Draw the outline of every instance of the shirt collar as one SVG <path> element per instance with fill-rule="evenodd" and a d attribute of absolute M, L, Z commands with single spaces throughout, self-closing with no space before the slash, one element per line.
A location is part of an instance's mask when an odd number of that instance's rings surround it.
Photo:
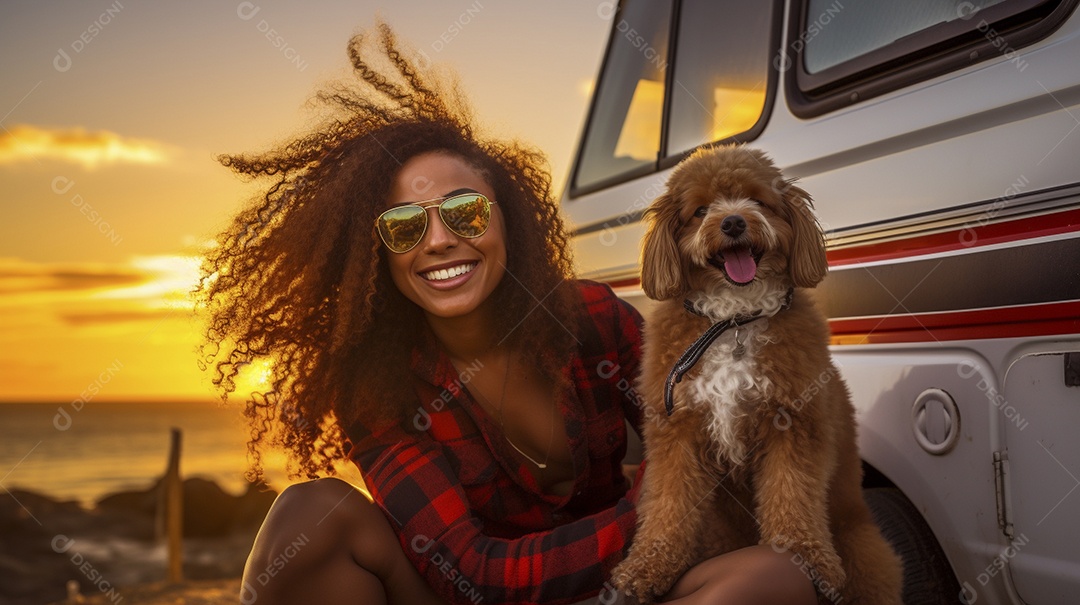
<path fill-rule="evenodd" d="M 449 357 L 442 349 L 430 328 L 425 326 L 422 332 L 420 340 L 413 348 L 410 365 L 413 372 L 417 377 L 434 386 L 443 388 L 453 384 L 458 380 L 457 372 Z"/>

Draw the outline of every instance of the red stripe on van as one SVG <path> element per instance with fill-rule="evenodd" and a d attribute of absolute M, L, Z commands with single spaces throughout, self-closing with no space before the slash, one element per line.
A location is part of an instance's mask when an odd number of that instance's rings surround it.
<path fill-rule="evenodd" d="M 833 345 L 859 344 L 925 342 L 1058 335 L 1080 335 L 1080 300 L 1055 303 L 979 310 L 829 320 Z"/>
<path fill-rule="evenodd" d="M 604 282 L 609 286 L 614 289 L 628 287 L 636 287 L 640 286 L 641 281 L 639 277 L 633 278 L 626 278 L 618 280 L 608 280 Z"/>
<path fill-rule="evenodd" d="M 1066 211 L 1007 221 L 982 224 L 974 223 L 959 229 L 891 241 L 833 249 L 827 251 L 829 266 L 839 266 L 874 261 L 901 258 L 957 250 L 962 250 L 999 243 L 1072 232 L 1080 231 L 1080 208 Z"/>

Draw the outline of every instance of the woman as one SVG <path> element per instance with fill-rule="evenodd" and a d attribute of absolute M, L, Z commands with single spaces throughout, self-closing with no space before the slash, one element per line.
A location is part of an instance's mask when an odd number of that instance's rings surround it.
<path fill-rule="evenodd" d="M 639 354 L 640 316 L 602 284 L 572 281 L 568 247 L 540 153 L 476 137 L 463 104 L 431 82 L 397 51 L 391 31 L 382 25 L 380 38 L 389 74 L 368 63 L 360 36 L 350 41 L 350 57 L 364 90 L 337 87 L 319 95 L 336 111 L 324 127 L 269 154 L 223 158 L 238 173 L 275 179 L 264 199 L 239 215 L 206 260 L 203 289 L 213 318 L 207 334 L 219 386 L 228 394 L 240 366 L 261 359 L 273 359 L 271 388 L 247 403 L 256 473 L 261 444 L 283 445 L 309 478 L 331 472 L 334 461 L 347 457 L 359 466 L 374 500 L 338 479 L 322 479 L 289 487 L 281 494 L 264 522 L 247 564 L 241 598 L 244 602 L 487 603 L 570 603 L 593 597 L 610 604 L 618 598 L 604 580 L 626 552 L 635 524 L 634 495 L 622 470 L 627 422 L 641 426 L 632 386 Z M 783 555 L 759 546 L 706 561 L 686 573 L 667 597 L 678 602 L 813 603 L 812 583 Z"/>

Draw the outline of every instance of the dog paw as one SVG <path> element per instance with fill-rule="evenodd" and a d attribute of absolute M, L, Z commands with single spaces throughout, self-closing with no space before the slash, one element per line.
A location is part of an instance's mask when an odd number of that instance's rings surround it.
<path fill-rule="evenodd" d="M 811 564 L 817 575 L 814 581 L 815 586 L 824 591 L 831 589 L 835 590 L 842 588 L 846 582 L 846 574 L 844 570 L 840 559 L 831 548 L 826 552 L 819 552 L 817 556 L 811 559 Z"/>
<path fill-rule="evenodd" d="M 657 595 L 652 585 L 652 581 L 649 577 L 649 566 L 642 558 L 628 558 L 615 568 L 612 575 L 611 581 L 615 588 L 630 597 L 634 598 L 641 603 L 651 603 Z"/>
<path fill-rule="evenodd" d="M 843 587 L 846 582 L 846 573 L 843 568 L 840 558 L 830 546 L 815 545 L 803 551 L 802 555 L 809 567 L 809 575 L 815 586 L 821 591 L 837 590 Z"/>
<path fill-rule="evenodd" d="M 688 562 L 679 556 L 664 544 L 639 545 L 631 550 L 630 555 L 613 570 L 612 583 L 619 590 L 643 603 L 651 603 L 657 597 L 665 594 L 688 566 Z"/>

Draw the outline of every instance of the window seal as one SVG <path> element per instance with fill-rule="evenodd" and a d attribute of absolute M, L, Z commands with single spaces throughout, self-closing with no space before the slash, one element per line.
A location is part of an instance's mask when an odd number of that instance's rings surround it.
<path fill-rule="evenodd" d="M 674 0 L 668 36 L 669 46 L 667 50 L 668 60 L 668 67 L 665 74 L 664 97 L 662 105 L 661 124 L 657 164 L 658 170 L 660 161 L 667 156 L 668 138 L 670 131 L 670 124 L 671 106 L 673 102 L 673 97 L 671 93 L 675 84 L 675 68 L 678 58 L 678 46 L 680 34 L 680 20 L 682 12 L 683 0 Z"/>
<path fill-rule="evenodd" d="M 569 191 L 569 196 L 571 199 L 618 185 L 622 183 L 655 173 L 657 170 L 656 162 L 650 164 L 646 164 L 591 183 L 587 185 L 572 185 Z"/>

